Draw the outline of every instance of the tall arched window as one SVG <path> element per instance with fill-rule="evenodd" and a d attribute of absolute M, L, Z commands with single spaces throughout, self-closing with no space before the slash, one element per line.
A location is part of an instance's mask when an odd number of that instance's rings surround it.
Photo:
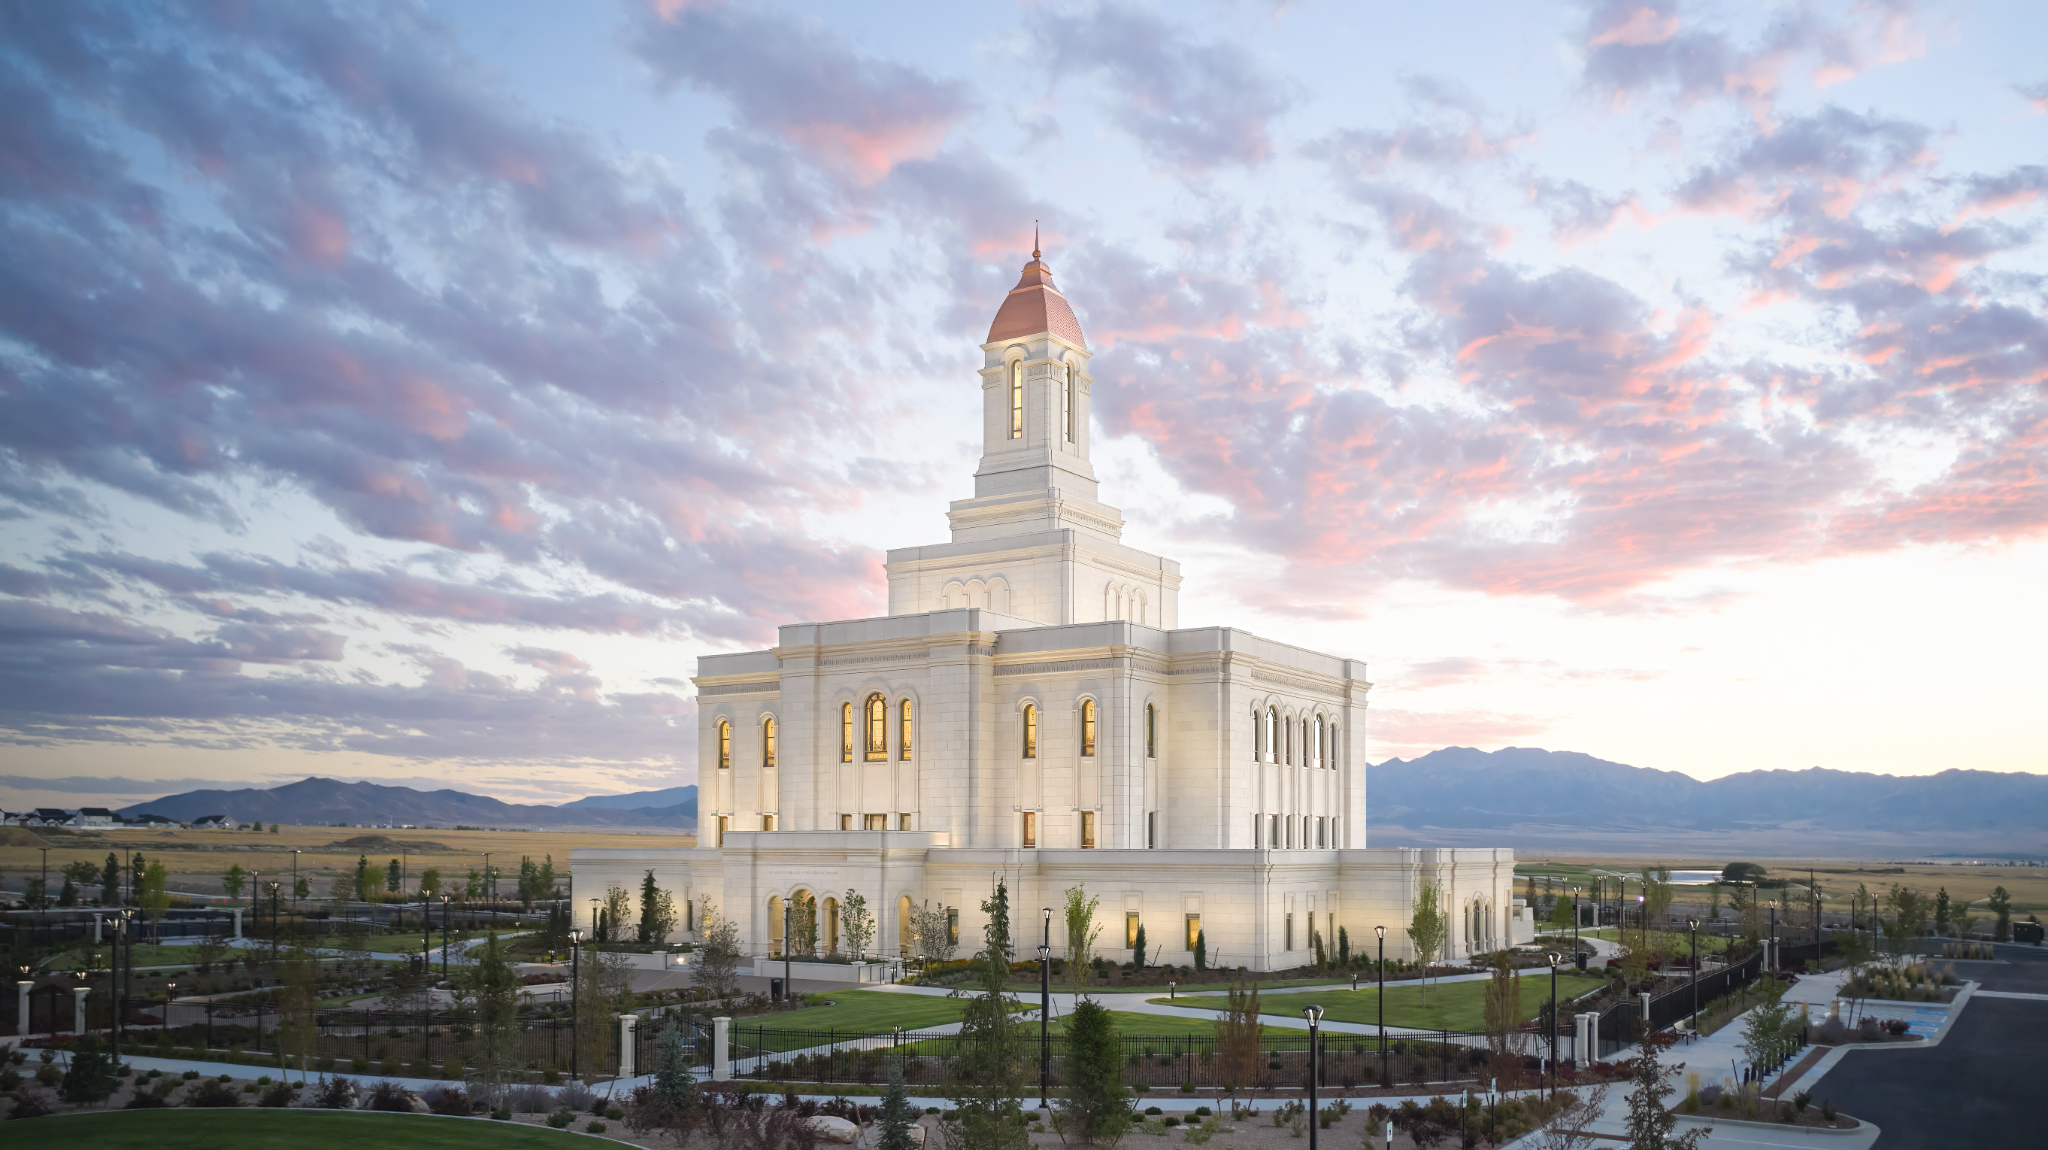
<path fill-rule="evenodd" d="M 1081 755 L 1086 758 L 1096 755 L 1096 706 L 1094 700 L 1088 699 L 1082 701 L 1081 712 Z"/>
<path fill-rule="evenodd" d="M 776 767 L 777 739 L 776 719 L 769 717 L 763 721 L 763 741 L 762 766 L 767 769 Z"/>
<path fill-rule="evenodd" d="M 869 695 L 865 704 L 865 739 L 864 760 L 870 762 L 881 762 L 887 760 L 887 705 L 884 697 L 878 693 Z"/>
<path fill-rule="evenodd" d="M 1265 755 L 1264 721 L 1262 713 L 1255 707 L 1252 716 L 1252 726 L 1254 737 L 1254 762 L 1262 762 Z"/>
<path fill-rule="evenodd" d="M 1146 744 L 1146 753 L 1148 758 L 1157 758 L 1157 748 L 1156 711 L 1154 705 L 1148 703 L 1145 712 Z"/>
<path fill-rule="evenodd" d="M 717 723 L 717 764 L 719 769 L 729 769 L 732 764 L 732 746 L 731 725 L 729 721 L 722 719 Z"/>
<path fill-rule="evenodd" d="M 1301 744 L 1302 756 L 1301 763 L 1305 766 L 1313 766 L 1310 736 L 1310 721 L 1305 717 L 1301 723 Z"/>
<path fill-rule="evenodd" d="M 840 762 L 852 762 L 854 737 L 853 722 L 853 708 L 851 702 L 842 703 L 840 721 Z"/>
<path fill-rule="evenodd" d="M 1070 362 L 1066 367 L 1063 412 L 1064 431 L 1066 441 L 1072 443 L 1076 441 L 1076 395 L 1077 369 Z"/>
<path fill-rule="evenodd" d="M 1325 736 L 1324 718 L 1318 714 L 1315 719 L 1315 734 L 1314 751 L 1315 761 L 1313 765 L 1319 768 L 1323 766 L 1325 762 L 1324 744 Z"/>
<path fill-rule="evenodd" d="M 1266 762 L 1273 763 L 1278 761 L 1277 740 L 1279 733 L 1277 709 L 1269 707 L 1266 718 Z"/>
<path fill-rule="evenodd" d="M 1012 360 L 1010 366 L 1010 399 L 1011 415 L 1010 438 L 1014 439 L 1021 438 L 1023 433 L 1023 377 L 1021 360 Z"/>
<path fill-rule="evenodd" d="M 1339 731 L 1337 725 L 1333 722 L 1330 727 L 1329 736 L 1329 768 L 1333 770 L 1341 770 L 1341 763 Z"/>
<path fill-rule="evenodd" d="M 1289 765 L 1293 765 L 1294 740 L 1293 735 L 1293 725 L 1291 720 L 1284 725 L 1282 739 L 1283 762 Z"/>
<path fill-rule="evenodd" d="M 905 698 L 899 702 L 899 737 L 898 758 L 906 761 L 911 759 L 914 742 L 913 705 L 911 699 Z"/>
<path fill-rule="evenodd" d="M 1023 712 L 1022 757 L 1030 760 L 1036 757 L 1038 741 L 1038 717 L 1036 705 L 1027 704 Z"/>

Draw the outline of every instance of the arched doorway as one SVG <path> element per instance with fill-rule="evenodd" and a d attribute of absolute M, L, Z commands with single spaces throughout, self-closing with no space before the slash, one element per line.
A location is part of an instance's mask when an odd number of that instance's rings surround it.
<path fill-rule="evenodd" d="M 912 928 L 912 901 L 907 894 L 899 898 L 897 910 L 897 937 L 899 958 L 907 959 L 912 956 L 913 933 Z"/>
<path fill-rule="evenodd" d="M 784 938 L 783 899 L 778 895 L 770 895 L 767 901 L 769 954 L 774 957 L 779 957 L 783 954 Z"/>
<path fill-rule="evenodd" d="M 815 896 L 807 890 L 799 889 L 792 893 L 790 901 L 789 934 L 788 944 L 791 954 L 800 957 L 816 957 L 818 953 L 819 933 L 819 908 Z"/>
<path fill-rule="evenodd" d="M 828 897 L 823 901 L 821 929 L 824 956 L 836 956 L 839 951 L 839 903 L 836 898 Z"/>

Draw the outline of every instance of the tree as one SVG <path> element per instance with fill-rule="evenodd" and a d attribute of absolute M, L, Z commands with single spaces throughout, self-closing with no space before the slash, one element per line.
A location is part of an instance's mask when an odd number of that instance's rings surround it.
<path fill-rule="evenodd" d="M 129 897 L 131 901 L 138 899 L 147 868 L 146 860 L 141 852 L 136 852 L 130 859 Z"/>
<path fill-rule="evenodd" d="M 362 871 L 360 898 L 364 901 L 382 901 L 387 887 L 387 869 L 381 864 L 370 864 Z"/>
<path fill-rule="evenodd" d="M 248 882 L 248 873 L 237 863 L 233 863 L 222 876 L 223 889 L 229 898 L 239 898 Z"/>
<path fill-rule="evenodd" d="M 1721 916 L 1722 890 L 1720 882 L 1708 884 L 1710 899 L 1709 921 L 1718 922 Z"/>
<path fill-rule="evenodd" d="M 366 901 L 370 900 L 369 865 L 366 855 L 360 853 L 354 872 L 354 898 L 358 901 Z"/>
<path fill-rule="evenodd" d="M 118 905 L 120 898 L 120 884 L 121 872 L 117 856 L 111 851 L 107 854 L 101 873 L 100 882 L 102 887 L 101 904 L 109 907 Z"/>
<path fill-rule="evenodd" d="M 1266 1061 L 1262 1046 L 1262 1025 L 1259 1020 L 1259 988 L 1256 982 L 1248 983 L 1240 974 L 1228 989 L 1225 1014 L 1214 1020 L 1215 1036 L 1215 1056 L 1224 1091 L 1234 1098 L 1237 1091 L 1251 1089 L 1260 1085 L 1265 1075 Z"/>
<path fill-rule="evenodd" d="M 1148 940 L 1145 926 L 1141 920 L 1136 926 L 1133 936 L 1134 961 L 1141 970 L 1145 965 L 1145 959 L 1148 948 Z"/>
<path fill-rule="evenodd" d="M 806 891 L 798 891 L 791 899 L 788 905 L 788 937 L 785 941 L 785 948 L 791 956 L 814 957 L 817 951 L 818 935 L 817 899 Z"/>
<path fill-rule="evenodd" d="M 910 1106 L 900 1060 L 891 1059 L 889 1066 L 889 1080 L 877 1120 L 878 1128 L 876 1150 L 915 1150 L 910 1131 L 915 1122 L 915 1113 Z"/>
<path fill-rule="evenodd" d="M 250 830 L 254 833 L 260 833 L 264 830 L 264 826 L 260 820 L 256 820 L 251 822 Z"/>
<path fill-rule="evenodd" d="M 1749 1062 L 1757 1067 L 1766 1067 L 1796 1048 L 1798 1033 L 1787 1004 L 1782 1000 L 1788 985 L 1774 978 L 1765 978 L 1759 988 L 1764 1000 L 1750 1012 L 1744 1029 L 1742 1049 Z"/>
<path fill-rule="evenodd" d="M 101 1048 L 97 1040 L 90 1037 L 72 1052 L 70 1063 L 61 1080 L 60 1093 L 64 1101 L 77 1105 L 99 1104 L 111 1095 L 118 1084 L 112 1059 Z"/>
<path fill-rule="evenodd" d="M 162 862 L 152 862 L 145 868 L 143 879 L 138 889 L 137 901 L 144 914 L 153 925 L 160 923 L 169 906 L 169 896 L 166 889 L 167 873 Z M 160 934 L 153 930 L 152 938 L 160 941 Z"/>
<path fill-rule="evenodd" d="M 59 894 L 58 901 L 60 906 L 69 907 L 77 905 L 78 899 L 77 887 L 72 878 L 67 874 L 64 878 Z"/>
<path fill-rule="evenodd" d="M 740 956 L 740 941 L 737 924 L 719 914 L 716 904 L 707 898 L 703 904 L 702 912 L 704 924 L 703 942 L 694 955 L 693 981 L 712 995 L 721 998 L 729 996 L 736 991 Z"/>
<path fill-rule="evenodd" d="M 1951 918 L 1950 897 L 1944 886 L 1939 889 L 1935 901 L 1934 922 L 1934 930 L 1937 935 L 1946 936 L 1949 932 Z"/>
<path fill-rule="evenodd" d="M 294 897 L 298 899 L 305 899 L 310 897 L 311 889 L 310 877 L 301 874 L 295 879 L 294 888 Z"/>
<path fill-rule="evenodd" d="M 1088 896 L 1082 884 L 1077 884 L 1064 891 L 1064 916 L 1067 935 L 1067 960 L 1070 976 L 1077 989 L 1086 985 L 1086 967 L 1102 929 L 1094 921 L 1100 899 Z"/>
<path fill-rule="evenodd" d="M 1552 927 L 1559 930 L 1569 930 L 1572 925 L 1572 914 L 1575 903 L 1562 894 L 1554 899 L 1548 921 Z"/>
<path fill-rule="evenodd" d="M 1521 1021 L 1521 980 L 1509 953 L 1500 951 L 1492 957 L 1491 974 L 1484 997 L 1484 1024 L 1493 1056 L 1493 1066 L 1507 1078 L 1519 1078 L 1520 1050 L 1514 1048 Z M 1511 1082 L 1501 1089 L 1513 1089 Z"/>
<path fill-rule="evenodd" d="M 1067 1046 L 1059 1098 L 1055 1106 L 1055 1127 L 1063 1140 L 1086 1146 L 1114 1146 L 1131 1127 L 1133 1122 L 1128 1092 L 1123 1083 L 1123 1059 L 1120 1039 L 1112 1024 L 1110 1011 L 1086 996 L 1079 998 L 1066 1021 Z"/>
<path fill-rule="evenodd" d="M 1559 1108 L 1542 1130 L 1533 1135 L 1531 1150 L 1590 1150 L 1603 1144 L 1603 1140 L 1609 1136 L 1596 1133 L 1592 1126 L 1603 1116 L 1611 1086 L 1601 1085 L 1582 1094 L 1575 1091 L 1566 1091 L 1557 1096 Z"/>
<path fill-rule="evenodd" d="M 1408 931 L 1418 962 L 1423 966 L 1422 997 L 1425 1004 L 1428 978 L 1428 967 L 1438 958 L 1448 936 L 1448 915 L 1439 905 L 1439 889 L 1435 883 L 1425 880 L 1417 892 Z"/>
<path fill-rule="evenodd" d="M 874 938 L 876 926 L 874 916 L 868 907 L 864 896 L 849 888 L 844 892 L 841 914 L 842 929 L 853 960 L 858 963 L 863 959 Z"/>
<path fill-rule="evenodd" d="M 632 917 L 631 895 L 621 886 L 609 885 L 601 905 L 600 920 L 604 936 L 599 941 L 608 942 L 622 941 L 624 924 Z"/>
<path fill-rule="evenodd" d="M 1758 863 L 1738 861 L 1726 864 L 1721 873 L 1721 881 L 1728 883 L 1743 883 L 1754 884 L 1763 881 L 1767 876 L 1767 869 Z"/>
<path fill-rule="evenodd" d="M 1628 1111 L 1625 1127 L 1628 1150 L 1695 1150 L 1702 1139 L 1711 1131 L 1711 1127 L 1691 1131 L 1681 1136 L 1672 1136 L 1677 1124 L 1677 1115 L 1665 1106 L 1663 1100 L 1676 1091 L 1668 1082 L 1657 1054 L 1675 1041 L 1675 1036 L 1667 1031 L 1646 1036 L 1639 1055 L 1628 1063 L 1633 1090 L 1628 1098 Z"/>
<path fill-rule="evenodd" d="M 2012 937 L 2011 922 L 2012 896 L 2001 884 L 1995 887 L 1987 902 L 1987 907 L 1995 916 L 1994 931 L 1993 942 L 2010 942 Z"/>
<path fill-rule="evenodd" d="M 403 889 L 403 864 L 400 858 L 392 858 L 387 866 L 383 885 L 385 892 L 390 895 L 399 895 Z"/>
<path fill-rule="evenodd" d="M 420 889 L 423 896 L 438 896 L 442 890 L 442 875 L 438 868 L 425 868 L 421 875 Z"/>
<path fill-rule="evenodd" d="M 953 939 L 949 915 L 943 904 L 933 909 L 928 900 L 912 910 L 912 933 L 917 953 L 929 962 L 946 962 L 952 960 L 957 945 Z"/>
<path fill-rule="evenodd" d="M 948 1094 L 960 1116 L 957 1150 L 1027 1150 L 1029 1143 L 1022 1107 L 1027 1063 L 1028 1036 L 1010 1014 L 1010 1005 L 1003 992 L 1009 961 L 1007 890 L 1001 882 L 982 907 L 989 914 L 981 965 L 982 992 L 971 1000 L 964 1011 L 957 1054 L 950 1065 Z"/>
<path fill-rule="evenodd" d="M 645 870 L 640 893 L 640 915 L 637 930 L 639 943 L 661 945 L 675 928 L 679 917 L 672 894 L 657 886 L 652 868 Z"/>
<path fill-rule="evenodd" d="M 1338 963 L 1340 969 L 1349 969 L 1351 965 L 1351 951 L 1347 928 L 1340 925 L 1337 930 L 1337 941 Z"/>
<path fill-rule="evenodd" d="M 683 1040 L 683 1026 L 679 1019 L 671 1017 L 665 1024 L 657 1039 L 655 1054 L 656 1065 L 652 1077 L 652 1091 L 659 1104 L 661 1125 L 679 1131 L 687 1130 L 696 1120 L 699 1099 L 696 1081 L 691 1071 L 691 1055 Z"/>
<path fill-rule="evenodd" d="M 1642 907 L 1646 923 L 1654 924 L 1651 929 L 1661 932 L 1661 925 L 1675 896 L 1675 887 L 1670 881 L 1670 869 L 1662 865 L 1645 869 L 1640 872 L 1640 879 L 1643 885 L 1643 898 Z"/>
<path fill-rule="evenodd" d="M 1193 953 L 1195 969 L 1199 972 L 1207 970 L 1207 957 L 1206 934 L 1205 930 L 1198 930 Z"/>
<path fill-rule="evenodd" d="M 529 856 L 522 855 L 520 859 L 516 893 L 522 904 L 522 908 L 530 911 L 534 902 L 542 896 L 539 891 L 539 868 Z"/>
<path fill-rule="evenodd" d="M 489 933 L 483 945 L 470 952 L 473 958 L 458 983 L 459 1014 L 468 1025 L 469 1035 L 462 1048 L 466 1079 L 471 1085 L 471 1092 L 491 1100 L 494 1107 L 502 1105 L 501 1096 L 512 1080 L 520 1074 L 519 1039 L 523 1029 L 518 1014 L 520 984 L 501 947 L 496 932 Z"/>

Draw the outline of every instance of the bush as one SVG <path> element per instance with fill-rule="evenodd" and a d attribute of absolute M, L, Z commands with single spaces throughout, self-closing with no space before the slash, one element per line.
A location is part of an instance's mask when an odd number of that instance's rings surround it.
<path fill-rule="evenodd" d="M 21 1119 L 39 1117 L 55 1113 L 55 1108 L 51 1105 L 49 1096 L 43 1091 L 23 1086 L 12 1095 L 11 1119 Z"/>
<path fill-rule="evenodd" d="M 1145 1109 L 1145 1113 L 1149 1116 L 1158 1116 L 1163 1114 L 1162 1108 L 1158 1106 L 1152 1106 Z"/>
<path fill-rule="evenodd" d="M 469 1116 L 473 1111 L 472 1102 L 466 1093 L 459 1088 L 445 1087 L 430 1088 L 421 1098 L 433 1113 L 454 1116 Z"/>
<path fill-rule="evenodd" d="M 187 1107 L 211 1108 L 238 1107 L 241 1102 L 240 1092 L 235 1090 L 232 1086 L 217 1079 L 206 1079 L 195 1084 L 187 1094 L 182 1104 Z"/>
<path fill-rule="evenodd" d="M 373 1084 L 362 1104 L 362 1108 L 375 1111 L 394 1112 L 412 1112 L 410 1095 L 400 1084 L 384 1078 Z"/>
<path fill-rule="evenodd" d="M 124 1109 L 164 1108 L 167 1104 L 165 1094 L 154 1091 L 145 1091 L 137 1090 L 131 1096 L 125 1105 Z"/>
<path fill-rule="evenodd" d="M 564 1129 L 573 1123 L 575 1119 L 575 1114 L 566 1108 L 549 1115 L 546 1120 L 548 1125 L 556 1129 Z"/>
<path fill-rule="evenodd" d="M 197 1070 L 188 1070 L 182 1073 L 182 1079 L 188 1081 L 195 1080 L 201 1076 Z"/>
<path fill-rule="evenodd" d="M 1181 1120 L 1177 1117 L 1173 1116 L 1167 1116 L 1162 1119 L 1163 1125 L 1169 1128 L 1177 1127 L 1181 1124 Z"/>
<path fill-rule="evenodd" d="M 597 1095 L 582 1084 L 573 1082 L 559 1089 L 556 1099 L 562 1108 L 574 1111 L 587 1110 L 597 1102 Z"/>
<path fill-rule="evenodd" d="M 615 1106 L 608 1106 L 604 1112 L 604 1117 L 609 1120 L 616 1121 L 624 1118 L 624 1112 L 622 1108 Z"/>
<path fill-rule="evenodd" d="M 585 1127 L 586 1132 L 594 1134 L 601 1134 L 605 1132 L 607 1128 L 605 1122 L 597 1120 L 592 1120 Z"/>
<path fill-rule="evenodd" d="M 314 1106 L 327 1109 L 350 1109 L 355 1106 L 358 1092 L 353 1080 L 340 1077 L 329 1078 L 323 1077 L 315 1089 Z"/>
<path fill-rule="evenodd" d="M 263 1090 L 258 1099 L 258 1106 L 265 1108 L 286 1108 L 292 1105 L 294 1092 L 290 1086 L 284 1083 L 276 1083 Z"/>
<path fill-rule="evenodd" d="M 524 1085 L 512 1089 L 508 1094 L 512 1108 L 522 1113 L 546 1114 L 556 1107 L 555 1092 L 542 1086 Z"/>

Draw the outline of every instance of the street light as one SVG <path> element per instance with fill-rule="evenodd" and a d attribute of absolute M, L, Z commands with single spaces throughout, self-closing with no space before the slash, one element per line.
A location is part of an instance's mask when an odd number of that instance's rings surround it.
<path fill-rule="evenodd" d="M 1049 986 L 1050 926 L 1054 909 L 1046 906 L 1043 910 L 1043 941 L 1038 949 L 1041 967 L 1041 1092 L 1040 1109 L 1048 1109 L 1049 1059 Z"/>
<path fill-rule="evenodd" d="M 584 931 L 579 928 L 573 928 L 568 932 L 572 953 L 571 1007 L 572 1035 L 572 1067 L 571 1082 L 577 1081 L 580 1070 L 580 1032 L 578 1022 L 578 990 L 580 986 L 580 946 L 584 938 Z"/>
<path fill-rule="evenodd" d="M 303 853 L 301 849 L 294 848 L 292 852 L 294 857 L 293 863 L 294 910 L 297 914 L 297 901 L 299 897 L 300 884 L 299 875 L 299 856 Z"/>
<path fill-rule="evenodd" d="M 1697 1039 L 1698 985 L 1698 969 L 1699 965 L 1697 939 L 1698 919 L 1689 917 L 1687 923 L 1691 938 L 1691 967 L 1692 1013 L 1690 1024 L 1693 1038 Z"/>
<path fill-rule="evenodd" d="M 1309 1025 L 1309 1042 L 1308 1057 L 1309 1067 L 1308 1108 L 1309 1150 L 1316 1150 L 1318 1122 L 1317 1117 L 1317 1089 L 1319 1073 L 1318 1056 L 1319 1024 L 1324 1012 L 1320 1005 L 1311 1005 L 1304 1008 L 1302 1012 Z"/>
<path fill-rule="evenodd" d="M 1555 950 L 1546 953 L 1546 959 L 1550 969 L 1551 987 L 1549 1020 L 1550 1040 L 1550 1096 L 1554 1101 L 1557 1067 L 1557 1035 L 1558 1023 L 1556 1007 L 1556 984 L 1557 968 L 1561 957 Z"/>
<path fill-rule="evenodd" d="M 1382 1085 L 1390 1085 L 1391 1081 L 1388 1073 L 1386 1037 L 1384 1027 L 1384 942 L 1387 928 L 1383 925 L 1379 925 L 1374 928 L 1378 938 L 1378 990 L 1377 997 L 1379 1041 L 1382 1066 L 1381 1079 Z"/>
<path fill-rule="evenodd" d="M 1642 893 L 1637 896 L 1639 927 L 1642 947 L 1647 951 L 1648 947 L 1648 929 L 1647 914 L 1644 903 L 1646 898 Z"/>

